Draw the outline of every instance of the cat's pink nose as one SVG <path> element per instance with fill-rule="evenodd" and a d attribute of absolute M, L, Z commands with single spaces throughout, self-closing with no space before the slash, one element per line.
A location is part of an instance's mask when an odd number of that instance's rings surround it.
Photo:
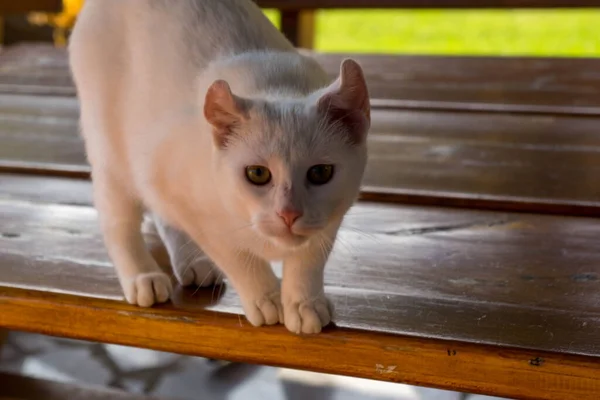
<path fill-rule="evenodd" d="M 278 212 L 278 214 L 283 220 L 288 227 L 292 226 L 296 220 L 302 216 L 301 212 L 295 209 L 290 209 L 286 208 Z"/>

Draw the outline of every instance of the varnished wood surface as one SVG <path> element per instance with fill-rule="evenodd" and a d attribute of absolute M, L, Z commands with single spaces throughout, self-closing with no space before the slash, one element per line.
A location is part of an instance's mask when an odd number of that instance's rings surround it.
<path fill-rule="evenodd" d="M 66 50 L 56 48 L 46 44 L 22 44 L 5 48 L 0 51 L 0 93 L 22 93 L 63 95 L 74 96 L 75 92 L 69 70 Z"/>
<path fill-rule="evenodd" d="M 159 398 L 128 393 L 124 391 L 112 390 L 100 387 L 81 386 L 73 384 L 61 383 L 45 380 L 5 373 L 0 373 L 0 400 L 161 400 Z"/>
<path fill-rule="evenodd" d="M 318 337 L 304 338 L 291 335 L 282 327 L 254 329 L 240 315 L 239 301 L 231 287 L 204 290 L 178 289 L 172 304 L 146 310 L 124 304 L 117 280 L 103 248 L 94 210 L 89 205 L 89 182 L 53 180 L 43 185 L 38 177 L 4 177 L 0 182 L 0 327 L 125 344 L 205 356 L 306 369 L 519 398 L 594 399 L 600 389 L 600 317 L 600 251 L 597 245 L 600 224 L 590 219 L 361 203 L 349 212 L 326 274 L 326 291 L 336 306 L 335 325 Z M 157 238 L 149 233 L 148 242 L 156 244 Z M 27 182 L 38 191 L 23 190 Z"/>
<path fill-rule="evenodd" d="M 260 6 L 266 8 L 275 8 L 285 10 L 331 8 L 449 8 L 565 8 L 600 7 L 600 1 L 596 0 L 253 0 Z"/>
<path fill-rule="evenodd" d="M 395 108 L 485 111 L 566 114 L 599 114 L 600 92 L 596 89 L 600 83 L 600 75 L 596 72 L 600 66 L 600 59 L 571 59 L 496 57 L 401 56 L 378 55 L 307 53 L 313 55 L 332 75 L 338 71 L 341 60 L 346 57 L 353 57 L 362 65 L 367 77 L 369 88 L 374 98 L 374 107 Z"/>
<path fill-rule="evenodd" d="M 519 210 L 578 215 L 600 215 L 600 191 L 597 180 L 600 169 L 600 129 L 600 118 L 544 115 L 530 116 L 505 114 L 375 110 L 370 138 L 370 156 L 363 187 L 363 198 L 417 204 L 427 204 L 509 210 Z M 78 105 L 73 97 L 47 97 L 0 95 L 0 169 L 7 171 L 70 176 L 86 178 L 89 172 L 82 141 L 78 133 Z"/>
<path fill-rule="evenodd" d="M 387 55 L 306 53 L 313 55 L 333 77 L 338 73 L 341 60 L 345 57 L 352 57 L 358 60 L 364 68 L 375 108 L 445 110 L 461 110 L 499 112 L 600 115 L 600 92 L 597 88 L 600 81 L 600 60 L 594 59 L 507 58 L 493 57 L 391 56 Z M 69 74 L 65 51 L 47 46 L 23 45 L 9 48 L 0 53 L 0 93 L 11 93 L 71 96 L 76 95 Z"/>
<path fill-rule="evenodd" d="M 57 12 L 62 9 L 62 0 L 0 0 L 0 15 L 5 14 L 22 13 L 36 11 L 48 11 Z"/>

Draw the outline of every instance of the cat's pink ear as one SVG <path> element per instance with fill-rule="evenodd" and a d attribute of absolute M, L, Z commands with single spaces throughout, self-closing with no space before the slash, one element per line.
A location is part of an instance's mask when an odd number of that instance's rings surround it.
<path fill-rule="evenodd" d="M 246 102 L 242 98 L 235 96 L 232 92 L 228 83 L 223 80 L 216 80 L 208 89 L 205 97 L 204 110 L 204 115 L 206 119 L 213 127 L 213 133 L 215 141 L 221 147 L 225 146 L 233 131 L 238 125 L 248 118 Z"/>
<path fill-rule="evenodd" d="M 332 124 L 340 125 L 344 133 L 348 134 L 351 143 L 359 144 L 364 142 L 370 125 L 370 103 L 368 90 L 362 69 L 358 63 L 351 59 L 344 59 L 341 64 L 339 77 L 326 89 L 319 99 L 317 105 L 318 112 L 320 113 Z"/>

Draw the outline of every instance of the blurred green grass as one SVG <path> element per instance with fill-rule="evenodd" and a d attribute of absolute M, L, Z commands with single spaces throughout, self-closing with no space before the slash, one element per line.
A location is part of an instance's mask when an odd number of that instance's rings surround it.
<path fill-rule="evenodd" d="M 316 49 L 321 51 L 426 54 L 500 55 L 515 56 L 520 55 L 539 56 L 600 57 L 600 10 L 588 10 L 320 10 L 317 15 Z M 267 9 L 266 14 L 274 22 L 278 20 L 277 12 Z"/>

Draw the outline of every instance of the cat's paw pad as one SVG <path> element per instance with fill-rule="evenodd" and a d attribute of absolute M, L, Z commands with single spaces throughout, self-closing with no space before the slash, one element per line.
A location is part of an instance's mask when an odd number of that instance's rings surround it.
<path fill-rule="evenodd" d="M 173 290 L 171 280 L 167 274 L 160 272 L 153 272 L 151 273 L 141 273 L 128 280 L 124 284 L 124 290 L 126 299 L 130 304 L 134 304 L 143 307 L 149 307 L 156 303 L 163 303 L 169 300 Z"/>
<path fill-rule="evenodd" d="M 208 259 L 204 258 L 203 259 L 192 261 L 194 262 L 181 263 L 175 266 L 174 272 L 179 283 L 183 286 L 196 285 L 200 287 L 205 287 L 222 284 L 223 280 L 223 275 Z"/>
<path fill-rule="evenodd" d="M 279 291 L 276 291 L 264 296 L 253 302 L 247 307 L 245 307 L 245 311 L 246 317 L 251 324 L 255 326 L 272 325 L 283 322 L 283 310 L 281 302 L 281 295 Z"/>
<path fill-rule="evenodd" d="M 297 334 L 313 334 L 320 333 L 323 327 L 330 323 L 332 314 L 332 307 L 327 298 L 323 295 L 315 299 L 297 301 L 292 299 L 284 302 L 284 319 L 286 328 L 290 331 Z"/>

